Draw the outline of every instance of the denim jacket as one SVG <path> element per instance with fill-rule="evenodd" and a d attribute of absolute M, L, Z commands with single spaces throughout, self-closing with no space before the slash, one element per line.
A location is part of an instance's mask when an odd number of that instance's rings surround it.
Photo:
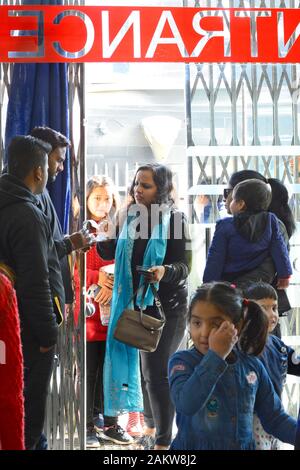
<path fill-rule="evenodd" d="M 297 376 L 300 376 L 300 358 L 291 347 L 287 346 L 281 339 L 273 335 L 269 335 L 266 345 L 263 352 L 259 358 L 266 368 L 275 390 L 280 397 L 282 393 L 283 387 L 286 381 L 286 375 L 289 374 Z"/>
<path fill-rule="evenodd" d="M 169 379 L 172 399 L 177 413 L 176 417 L 178 432 L 171 446 L 172 450 L 229 449 L 256 449 L 252 433 L 254 410 L 259 417 L 265 430 L 282 441 L 294 444 L 296 431 L 296 421 L 286 414 L 263 365 L 256 357 L 247 355 L 235 348 L 236 361 L 232 364 L 228 363 L 211 350 L 204 356 L 194 348 L 187 351 L 180 351 L 173 355 L 169 363 Z"/>

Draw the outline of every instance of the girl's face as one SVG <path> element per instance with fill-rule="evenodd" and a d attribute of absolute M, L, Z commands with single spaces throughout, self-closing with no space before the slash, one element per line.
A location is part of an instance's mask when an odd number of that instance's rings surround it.
<path fill-rule="evenodd" d="M 277 300 L 270 298 L 265 298 L 263 299 L 255 300 L 262 308 L 264 310 L 268 317 L 269 323 L 268 332 L 271 333 L 275 328 L 278 322 L 279 318 L 278 308 L 278 304 Z"/>
<path fill-rule="evenodd" d="M 224 321 L 228 321 L 232 323 L 232 320 L 223 311 L 213 304 L 209 302 L 205 301 L 198 301 L 194 306 L 191 313 L 190 327 L 190 331 L 191 337 L 195 347 L 200 353 L 205 354 L 207 353 L 209 348 L 209 344 L 208 340 L 211 332 L 214 329 L 218 329 Z"/>
<path fill-rule="evenodd" d="M 157 192 L 157 187 L 155 183 L 153 178 L 153 174 L 151 170 L 141 170 L 136 174 L 134 188 L 134 197 L 136 204 L 143 204 L 147 207 L 156 202 Z"/>
<path fill-rule="evenodd" d="M 236 215 L 246 210 L 246 206 L 244 201 L 242 200 L 236 200 L 234 191 L 233 189 L 232 198 L 230 204 L 230 212 L 232 215 Z"/>
<path fill-rule="evenodd" d="M 226 208 L 228 214 L 231 214 L 230 209 L 230 204 L 232 200 L 232 196 L 233 188 L 231 186 L 227 186 L 229 187 L 225 189 L 227 190 L 224 190 L 223 200 L 225 204 L 225 208 Z"/>
<path fill-rule="evenodd" d="M 91 215 L 92 219 L 99 221 L 106 217 L 109 213 L 112 207 L 113 203 L 113 195 L 111 191 L 108 186 L 103 187 L 98 187 L 93 190 L 90 195 L 87 201 L 87 207 Z"/>

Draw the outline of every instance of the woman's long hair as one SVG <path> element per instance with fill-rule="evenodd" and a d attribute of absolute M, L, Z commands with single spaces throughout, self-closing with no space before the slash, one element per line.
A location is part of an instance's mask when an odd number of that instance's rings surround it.
<path fill-rule="evenodd" d="M 279 180 L 275 178 L 271 178 L 267 179 L 260 173 L 256 171 L 252 170 L 242 170 L 232 174 L 229 181 L 229 185 L 233 188 L 239 183 L 245 180 L 250 179 L 257 179 L 262 181 L 270 185 L 272 190 L 272 199 L 267 211 L 274 213 L 278 219 L 282 221 L 286 228 L 289 239 L 296 230 L 296 226 L 293 214 L 288 203 L 289 199 L 288 191 L 284 185 Z"/>

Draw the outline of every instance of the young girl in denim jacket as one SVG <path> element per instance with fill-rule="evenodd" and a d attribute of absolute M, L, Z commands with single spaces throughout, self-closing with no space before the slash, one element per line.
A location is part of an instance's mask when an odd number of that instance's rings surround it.
<path fill-rule="evenodd" d="M 279 314 L 278 313 L 278 298 L 275 290 L 271 285 L 261 282 L 251 284 L 249 288 L 244 291 L 245 297 L 256 301 L 262 307 L 268 318 L 268 338 L 264 349 L 259 357 L 267 371 L 277 394 L 281 397 L 283 387 L 286 381 L 286 374 L 300 376 L 300 358 L 296 353 L 294 349 L 288 346 L 279 338 L 274 335 L 274 331 L 278 323 Z M 278 440 L 264 430 L 256 414 L 254 417 L 254 436 L 256 445 L 256 449 L 263 450 L 278 450 L 280 447 Z"/>
<path fill-rule="evenodd" d="M 169 365 L 169 379 L 172 399 L 175 405 L 177 416 L 176 420 L 178 432 L 171 446 L 172 450 L 230 449 L 243 450 L 255 450 L 255 442 L 253 438 L 253 413 L 256 412 L 266 431 L 283 441 L 293 444 L 295 440 L 296 428 L 296 421 L 286 414 L 263 365 L 256 357 L 264 348 L 268 327 L 268 319 L 258 304 L 244 300 L 239 290 L 226 283 L 219 282 L 201 285 L 192 299 L 189 311 L 190 332 L 194 345 L 193 349 L 178 352 L 172 356 Z"/>

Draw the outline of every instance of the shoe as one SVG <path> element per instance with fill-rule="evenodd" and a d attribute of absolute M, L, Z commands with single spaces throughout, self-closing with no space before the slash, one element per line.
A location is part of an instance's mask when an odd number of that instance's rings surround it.
<path fill-rule="evenodd" d="M 48 444 L 46 435 L 43 433 L 42 433 L 40 438 L 35 448 L 35 450 L 48 450 Z"/>
<path fill-rule="evenodd" d="M 144 435 L 139 439 L 137 440 L 137 444 L 144 448 L 142 449 L 144 450 L 153 450 L 155 445 L 155 437 L 151 435 Z"/>
<path fill-rule="evenodd" d="M 131 426 L 127 425 L 126 430 L 126 431 L 130 436 L 135 437 L 141 437 L 143 434 L 143 430 L 140 424 L 138 424 Z"/>
<path fill-rule="evenodd" d="M 86 440 L 86 447 L 89 448 L 99 448 L 100 446 L 100 444 L 96 434 L 96 431 L 94 430 L 89 430 L 87 431 Z"/>
<path fill-rule="evenodd" d="M 120 426 L 119 425 L 115 425 L 107 428 L 101 433 L 101 437 L 102 439 L 111 441 L 117 444 L 126 445 L 132 444 L 134 441 L 130 435 Z"/>
<path fill-rule="evenodd" d="M 128 415 L 128 420 L 126 428 L 127 433 L 133 437 L 141 437 L 143 434 L 143 429 L 141 425 L 140 420 L 141 413 L 139 412 L 129 412 Z"/>
<path fill-rule="evenodd" d="M 102 415 L 103 414 L 99 414 L 93 417 L 93 423 L 96 430 L 97 431 L 102 431 L 104 427 L 104 419 Z"/>

